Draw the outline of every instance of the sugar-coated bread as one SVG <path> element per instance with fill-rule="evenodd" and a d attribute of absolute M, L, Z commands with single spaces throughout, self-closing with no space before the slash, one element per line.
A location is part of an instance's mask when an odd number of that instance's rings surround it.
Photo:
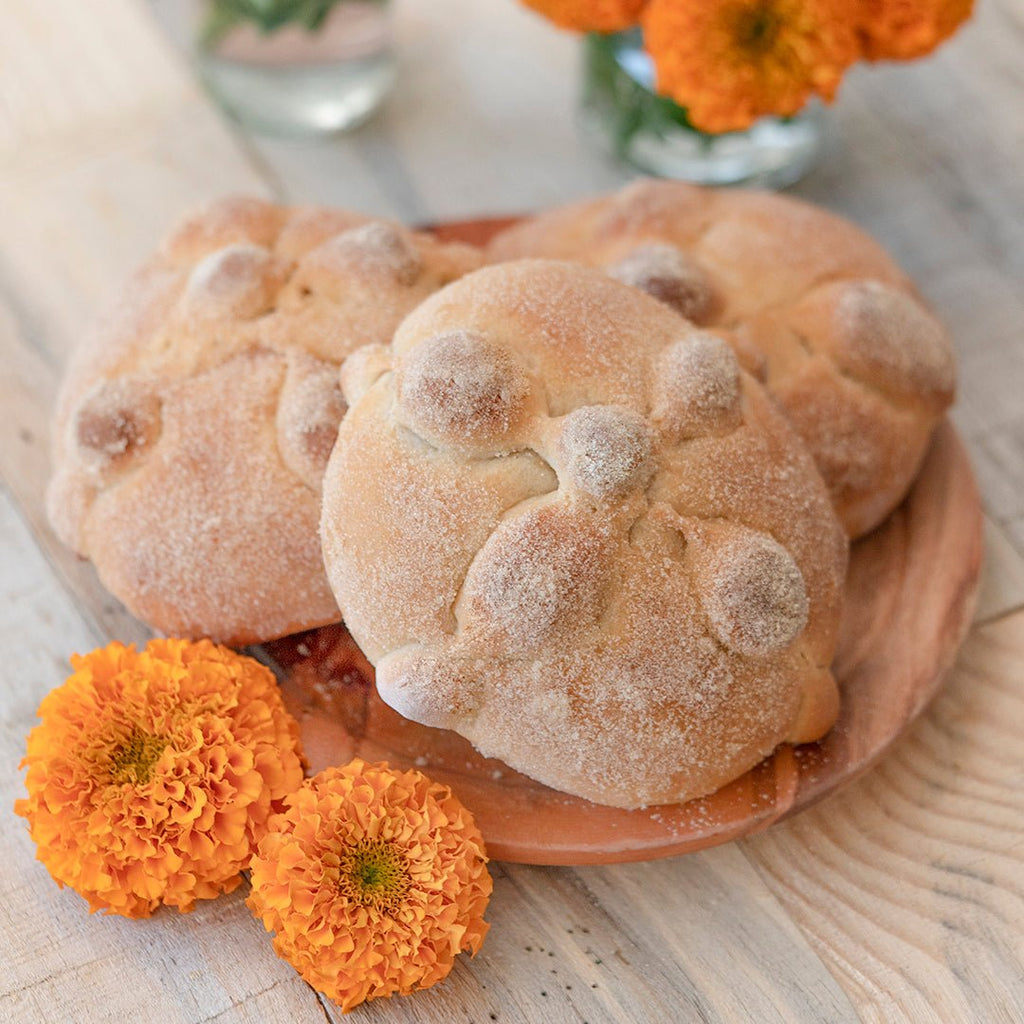
<path fill-rule="evenodd" d="M 781 195 L 739 190 L 706 190 L 680 183 L 640 181 L 618 193 L 542 213 L 499 234 L 488 251 L 492 261 L 532 257 L 580 260 L 653 295 L 697 324 L 725 332 L 745 367 L 762 378 L 810 449 L 848 534 L 855 539 L 876 526 L 899 504 L 916 476 L 935 423 L 952 401 L 955 377 L 952 349 L 944 329 L 922 303 L 904 274 L 875 242 L 849 222 L 806 203 Z"/>
<path fill-rule="evenodd" d="M 48 493 L 49 517 L 62 540 L 95 563 L 102 582 L 138 616 L 168 634 L 207 635 L 234 644 L 260 641 L 335 620 L 340 616 L 324 575 L 318 537 L 320 478 L 345 408 L 338 381 L 339 362 L 361 345 L 389 340 L 399 321 L 429 293 L 480 263 L 480 253 L 346 211 L 279 206 L 258 200 L 234 199 L 214 204 L 186 220 L 124 288 L 118 306 L 72 359 L 58 401 L 54 434 L 55 471 Z"/>
<path fill-rule="evenodd" d="M 622 808 L 683 800 L 713 791 L 750 768 L 783 741 L 811 741 L 829 729 L 837 712 L 837 688 L 831 672 L 848 544 L 808 452 L 766 393 L 718 335 L 690 324 L 660 302 L 581 264 L 528 259 L 482 269 L 434 294 L 402 323 L 391 346 L 363 350 L 345 364 L 342 377 L 349 408 L 325 473 L 321 533 L 328 575 L 350 631 L 376 667 L 380 696 L 409 719 L 465 734 L 482 752 L 561 790 Z"/>

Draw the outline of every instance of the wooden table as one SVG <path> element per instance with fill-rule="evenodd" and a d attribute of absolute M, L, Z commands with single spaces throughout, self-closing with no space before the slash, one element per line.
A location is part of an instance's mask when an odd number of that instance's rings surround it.
<path fill-rule="evenodd" d="M 754 838 L 685 858 L 613 867 L 546 869 L 496 864 L 491 934 L 475 962 L 462 957 L 448 983 L 411 999 L 380 1001 L 354 1012 L 355 1021 L 997 1021 L 1024 1020 L 1024 118 L 1024 1 L 983 0 L 974 23 L 933 59 L 914 65 L 858 69 L 843 88 L 826 159 L 796 191 L 852 217 L 891 247 L 950 325 L 959 351 L 962 383 L 954 419 L 971 450 L 987 509 L 987 571 L 975 624 L 942 694 L 875 771 L 815 808 Z M 40 507 L 47 468 L 47 415 L 65 356 L 127 268 L 148 251 L 182 209 L 228 190 L 342 204 L 416 221 L 524 210 L 617 186 L 628 177 L 582 141 L 574 126 L 575 43 L 508 0 L 399 0 L 403 71 L 397 95 L 381 118 L 350 137 L 324 143 L 256 140 L 225 123 L 154 27 L 143 4 L 129 0 L 4 0 L 0 48 L 0 675 L 0 1021 L 290 1021 L 340 1020 L 273 952 L 239 894 L 144 923 L 86 915 L 83 900 L 51 883 L 11 805 L 23 786 L 16 766 L 41 696 L 64 678 L 69 653 L 147 634 L 52 537 Z"/>

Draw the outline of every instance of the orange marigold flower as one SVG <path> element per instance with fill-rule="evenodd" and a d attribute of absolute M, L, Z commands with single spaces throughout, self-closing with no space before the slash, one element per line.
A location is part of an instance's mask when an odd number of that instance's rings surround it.
<path fill-rule="evenodd" d="M 276 953 L 291 963 L 306 981 L 348 1010 L 366 1000 L 428 987 L 447 976 L 460 950 L 478 951 L 489 926 L 482 918 L 492 889 L 482 838 L 469 813 L 446 786 L 433 782 L 417 771 L 399 771 L 357 759 L 346 767 L 325 769 L 288 799 L 286 812 L 273 818 L 252 862 L 250 906 L 274 935 Z"/>
<path fill-rule="evenodd" d="M 859 25 L 863 55 L 870 60 L 887 59 L 909 60 L 928 54 L 954 33 L 959 26 L 971 16 L 973 9 L 973 0 L 859 0 Z"/>
<path fill-rule="evenodd" d="M 858 56 L 857 38 L 848 0 L 651 0 L 643 15 L 644 42 L 655 63 L 658 90 L 684 107 L 693 126 L 711 133 L 746 129 L 761 115 L 795 115 L 814 93 L 831 100 L 846 69 Z"/>
<path fill-rule="evenodd" d="M 29 821 L 38 856 L 60 886 L 69 885 L 89 901 L 90 907 L 131 917 L 147 917 L 161 902 L 188 911 L 197 900 L 235 889 L 271 814 L 281 810 L 283 797 L 300 786 L 304 771 L 297 724 L 285 710 L 273 674 L 258 662 L 212 643 L 155 638 L 140 652 L 116 642 L 85 656 L 72 656 L 73 674 L 42 701 L 38 713 L 42 721 L 29 735 L 26 759 L 28 799 L 16 801 L 15 811 Z"/>
<path fill-rule="evenodd" d="M 637 25 L 641 11 L 648 0 L 524 0 L 525 4 L 561 27 L 579 31 L 613 32 Z"/>

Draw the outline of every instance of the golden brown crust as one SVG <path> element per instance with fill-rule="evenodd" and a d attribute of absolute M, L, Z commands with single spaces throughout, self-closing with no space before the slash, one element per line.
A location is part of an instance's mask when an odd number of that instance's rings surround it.
<path fill-rule="evenodd" d="M 819 737 L 834 721 L 838 697 L 831 672 L 846 554 L 846 541 L 808 453 L 758 383 L 740 369 L 728 346 L 638 291 L 576 264 L 525 260 L 480 270 L 432 296 L 402 323 L 390 348 L 345 370 L 356 400 L 343 422 L 324 480 L 322 542 L 329 577 L 352 633 L 375 665 L 381 697 L 411 719 L 461 732 L 483 751 L 559 789 L 625 807 L 681 800 L 712 791 L 749 768 L 783 741 Z M 432 357 L 454 338 L 458 350 L 444 377 Z"/>
<path fill-rule="evenodd" d="M 873 528 L 902 500 L 916 473 L 935 423 L 952 401 L 954 386 L 953 350 L 941 325 L 923 306 L 904 274 L 878 245 L 847 221 L 789 197 L 739 190 L 711 191 L 673 182 L 638 182 L 615 194 L 550 211 L 508 229 L 493 240 L 488 255 L 492 261 L 530 257 L 573 259 L 600 267 L 617 278 L 649 292 L 695 322 L 725 332 L 745 368 L 759 376 L 782 405 L 813 454 L 849 536 L 858 537 Z M 812 375 L 817 392 L 810 406 L 805 382 Z"/>
<path fill-rule="evenodd" d="M 94 562 L 102 580 L 133 612 L 165 633 L 208 635 L 234 644 L 259 641 L 336 620 L 339 613 L 324 576 L 317 535 L 320 479 L 345 408 L 337 377 L 340 361 L 363 343 L 387 341 L 403 316 L 437 287 L 480 263 L 480 254 L 463 246 L 446 246 L 394 225 L 345 211 L 282 207 L 256 199 L 227 199 L 186 218 L 124 289 L 120 304 L 71 360 L 58 403 L 54 436 L 55 471 L 47 497 L 51 520 L 61 539 Z"/>

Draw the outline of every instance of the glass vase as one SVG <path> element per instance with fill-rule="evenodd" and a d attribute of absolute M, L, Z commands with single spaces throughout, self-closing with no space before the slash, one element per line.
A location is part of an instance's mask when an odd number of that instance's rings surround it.
<path fill-rule="evenodd" d="M 793 118 L 764 117 L 747 130 L 711 135 L 692 127 L 682 106 L 653 92 L 654 70 L 650 56 L 644 51 L 639 29 L 605 35 L 591 33 L 584 38 L 582 111 L 583 126 L 615 157 L 649 174 L 707 185 L 745 185 L 780 189 L 800 179 L 820 155 L 823 119 L 821 106 L 814 103 Z"/>
<path fill-rule="evenodd" d="M 208 89 L 232 116 L 254 130 L 277 135 L 316 135 L 345 131 L 365 121 L 378 108 L 393 86 L 395 75 L 389 0 L 150 0 L 158 18 L 177 43 L 189 54 Z"/>

